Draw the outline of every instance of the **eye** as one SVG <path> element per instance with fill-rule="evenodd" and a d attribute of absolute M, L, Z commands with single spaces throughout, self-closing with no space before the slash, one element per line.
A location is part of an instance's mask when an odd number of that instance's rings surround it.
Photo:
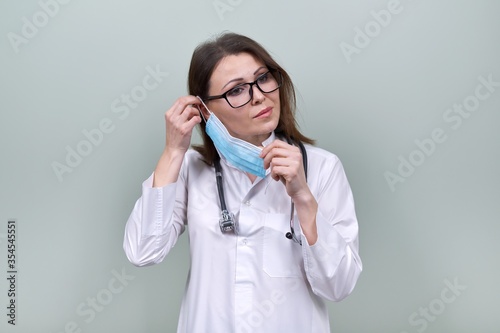
<path fill-rule="evenodd" d="M 264 83 L 268 81 L 269 79 L 269 74 L 270 76 L 269 72 L 262 74 L 257 80 L 259 84 L 262 83 Z"/>
<path fill-rule="evenodd" d="M 237 96 L 241 94 L 246 90 L 244 85 L 238 85 L 227 92 L 227 96 L 229 97 L 233 97 Z"/>

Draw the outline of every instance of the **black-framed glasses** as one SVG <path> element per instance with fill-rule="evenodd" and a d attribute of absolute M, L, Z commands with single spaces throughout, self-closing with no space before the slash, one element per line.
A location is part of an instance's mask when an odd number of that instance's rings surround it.
<path fill-rule="evenodd" d="M 270 70 L 258 76 L 258 78 L 253 82 L 249 83 L 243 83 L 239 84 L 222 94 L 215 96 L 208 96 L 203 100 L 207 101 L 224 98 L 232 108 L 238 108 L 244 106 L 252 100 L 253 96 L 253 85 L 256 85 L 259 90 L 263 93 L 270 93 L 275 91 L 281 87 L 282 83 L 282 74 L 277 70 Z"/>

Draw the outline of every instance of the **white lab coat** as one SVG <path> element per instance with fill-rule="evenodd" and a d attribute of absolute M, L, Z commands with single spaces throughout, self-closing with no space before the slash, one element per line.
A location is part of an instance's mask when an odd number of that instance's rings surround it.
<path fill-rule="evenodd" d="M 340 160 L 334 155 L 322 149 L 306 144 L 308 161 L 308 184 L 318 203 L 317 224 L 319 240 L 311 247 L 301 232 L 299 223 L 295 215 L 295 231 L 302 240 L 302 246 L 284 237 L 289 230 L 290 200 L 281 181 L 274 181 L 269 175 L 251 182 L 245 173 L 229 165 L 222 158 L 223 183 L 228 210 L 234 213 L 239 225 L 239 235 L 221 233 L 219 225 L 220 209 L 214 169 L 203 162 L 199 154 L 191 150 L 186 153 L 177 182 L 161 188 L 152 188 L 153 174 L 142 184 L 142 195 L 137 201 L 126 225 L 123 247 L 128 258 L 136 267 L 157 264 L 161 262 L 187 227 L 189 238 L 191 264 L 182 304 L 178 326 L 178 333 L 277 332 L 330 333 L 328 311 L 324 300 L 340 301 L 351 293 L 362 270 L 362 265 L 358 252 L 358 227 L 352 193 Z M 262 144 L 267 145 L 275 138 L 274 134 Z"/>

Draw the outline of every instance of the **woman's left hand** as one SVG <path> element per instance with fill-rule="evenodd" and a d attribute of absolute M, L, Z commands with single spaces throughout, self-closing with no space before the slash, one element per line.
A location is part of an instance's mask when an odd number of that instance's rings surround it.
<path fill-rule="evenodd" d="M 303 164 L 303 160 L 301 152 L 299 148 L 279 140 L 276 140 L 263 149 L 260 156 L 264 159 L 264 166 L 266 169 L 271 167 L 271 177 L 276 181 L 280 180 L 284 183 L 287 192 L 293 201 L 297 212 L 297 216 L 300 222 L 302 231 L 309 245 L 315 244 L 318 238 L 316 222 L 316 216 L 318 205 L 307 184 Z"/>
<path fill-rule="evenodd" d="M 288 194 L 294 201 L 299 199 L 304 196 L 310 196 L 311 194 L 308 186 L 306 180 L 302 156 L 300 149 L 297 147 L 280 140 L 276 140 L 264 148 L 263 149 L 260 156 L 264 159 L 264 166 L 267 170 L 270 166 L 271 170 L 271 177 L 276 181 L 281 180 L 284 184 Z"/>

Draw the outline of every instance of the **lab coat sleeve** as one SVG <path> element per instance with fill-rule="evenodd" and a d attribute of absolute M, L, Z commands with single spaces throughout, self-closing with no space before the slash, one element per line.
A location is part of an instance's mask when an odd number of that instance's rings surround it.
<path fill-rule="evenodd" d="M 322 298 L 333 301 L 340 301 L 349 295 L 352 291 L 362 270 L 362 263 L 359 255 L 358 232 L 358 226 L 352 193 L 341 162 L 337 157 L 333 157 L 325 161 L 321 168 L 322 177 L 316 197 L 318 204 L 318 210 L 316 219 L 318 235 L 318 239 L 314 245 L 310 246 L 302 235 L 303 245 L 304 266 L 307 278 L 314 293 Z"/>
<path fill-rule="evenodd" d="M 160 263 L 174 246 L 178 238 L 185 231 L 186 211 L 186 192 L 183 171 L 181 167 L 181 172 L 177 182 L 169 184 L 163 187 L 156 188 L 152 187 L 154 173 L 142 184 L 142 196 L 137 200 L 126 224 L 123 246 L 126 255 L 129 261 L 136 266 L 147 266 Z M 183 166 L 187 163 L 185 159 Z"/>

